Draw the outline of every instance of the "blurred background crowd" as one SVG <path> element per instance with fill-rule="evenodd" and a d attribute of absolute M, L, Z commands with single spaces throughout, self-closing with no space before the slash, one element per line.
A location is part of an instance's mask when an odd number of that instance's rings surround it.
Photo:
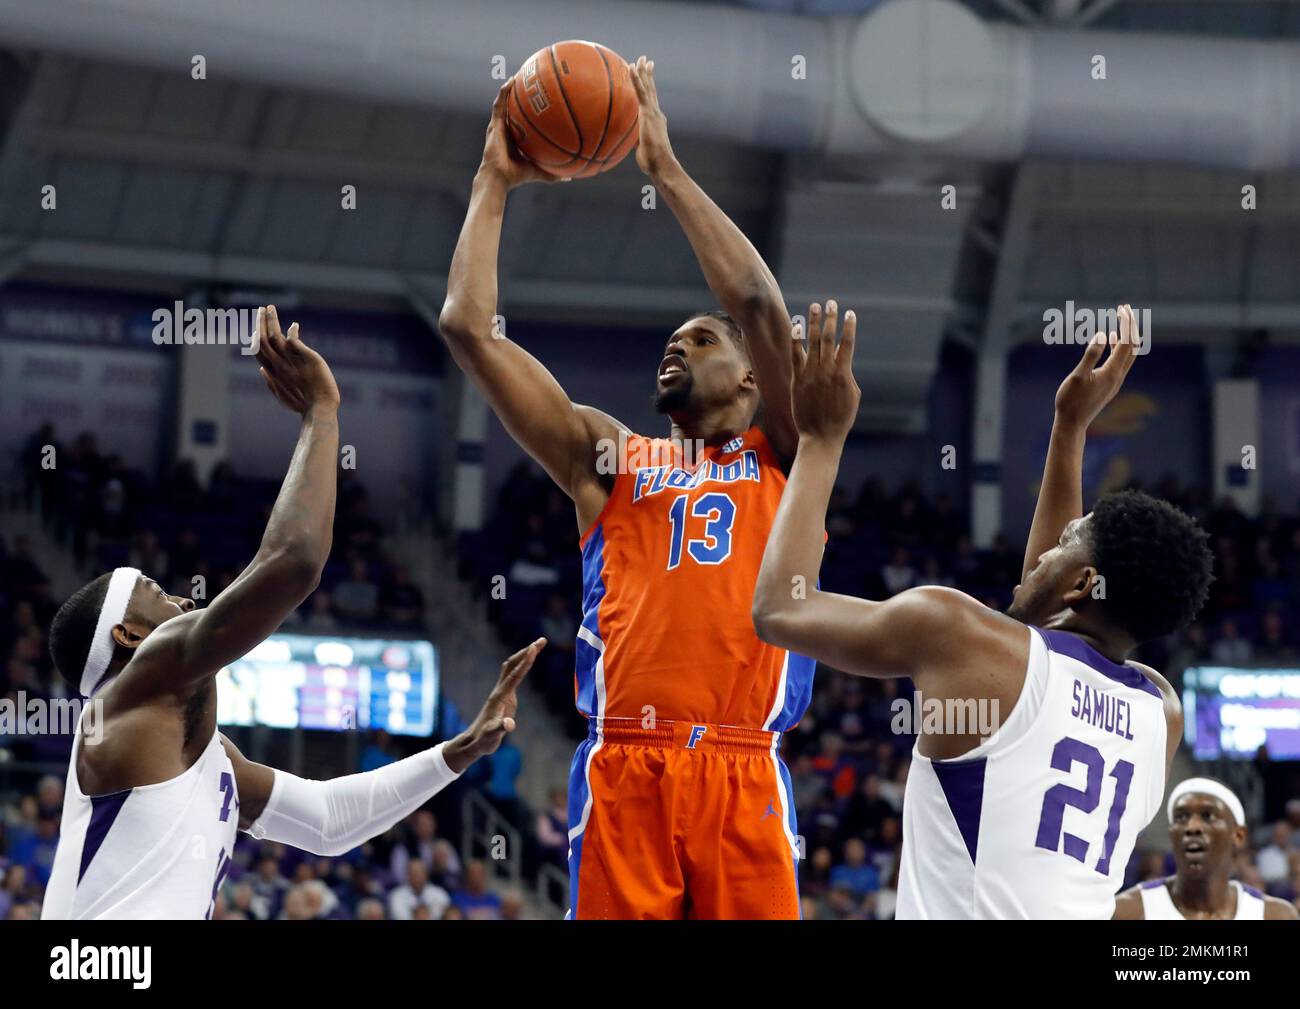
<path fill-rule="evenodd" d="M 533 913 L 522 892 L 499 886 L 481 860 L 460 851 L 458 793 L 475 788 L 525 835 L 525 880 L 543 863 L 564 869 L 567 846 L 565 795 L 559 786 L 532 809 L 514 787 L 526 756 L 509 744 L 399 826 L 341 858 L 325 859 L 241 836 L 232 870 L 213 914 L 220 918 L 521 918 Z M 165 475 L 141 472 L 97 451 L 93 435 L 81 434 L 67 447 L 66 464 L 47 471 L 32 462 L 55 433 L 46 427 L 34 432 L 9 506 L 32 510 L 84 575 L 128 562 L 183 592 L 200 576 L 214 595 L 238 573 L 231 559 L 252 556 L 277 487 L 241 477 L 222 465 L 202 487 L 184 462 Z M 805 848 L 799 876 L 806 918 L 891 918 L 902 834 L 901 806 L 914 737 L 891 729 L 892 702 L 911 695 L 907 680 L 870 681 L 821 668 L 807 715 L 783 743 Z M 572 506 L 535 467 L 522 463 L 505 483 L 487 529 L 462 536 L 458 557 L 466 587 L 491 585 L 489 572 L 506 572 L 512 590 L 500 601 L 483 592 L 488 614 L 510 649 L 544 634 L 551 643 L 531 675 L 524 704 L 544 703 L 576 741 L 587 727 L 573 707 L 573 643 L 579 617 L 580 563 Z M 828 589 L 879 598 L 922 584 L 953 585 L 1003 609 L 1019 576 L 1022 557 L 1000 537 L 991 551 L 972 548 L 962 510 L 946 497 L 928 498 L 910 486 L 890 491 L 873 480 L 836 491 L 823 582 Z M 1146 648 L 1140 658 L 1166 671 L 1177 686 L 1182 669 L 1195 662 L 1296 661 L 1295 613 L 1300 613 L 1300 520 L 1272 512 L 1249 520 L 1228 503 L 1210 503 L 1168 480 L 1151 489 L 1196 514 L 1213 536 L 1217 575 L 1208 607 L 1184 635 Z M 350 473 L 341 471 L 334 554 L 319 589 L 292 619 L 296 626 L 326 632 L 428 632 L 422 595 L 384 545 L 383 527 L 370 516 L 368 492 Z M 63 792 L 62 774 L 39 773 L 39 765 L 66 766 L 68 736 L 44 735 L 0 737 L 6 756 L 36 770 L 8 775 L 0 829 L 0 918 L 35 915 L 57 843 Z M 51 666 L 44 634 L 58 602 L 28 537 L 0 538 L 3 596 L 0 600 L 0 697 L 65 695 Z M 1272 763 L 1262 751 L 1254 767 L 1265 800 L 1237 869 L 1241 879 L 1287 901 L 1300 897 L 1300 791 L 1293 763 Z M 418 745 L 380 732 L 360 752 L 357 770 L 380 765 Z M 1169 855 L 1140 848 L 1128 870 L 1130 883 L 1173 871 Z"/>

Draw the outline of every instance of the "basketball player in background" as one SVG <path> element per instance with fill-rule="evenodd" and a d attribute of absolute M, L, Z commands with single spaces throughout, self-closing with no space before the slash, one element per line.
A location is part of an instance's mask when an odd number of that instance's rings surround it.
<path fill-rule="evenodd" d="M 1098 365 L 1108 339 L 1095 339 L 1057 392 L 1053 433 L 1028 546 L 1024 574 L 1005 616 L 956 589 L 921 586 L 879 603 L 816 590 L 825 515 L 845 439 L 857 413 L 859 393 L 851 371 L 856 319 L 847 313 L 843 338 L 836 348 L 837 307 L 811 309 L 807 351 L 794 341 L 793 408 L 800 435 L 797 454 L 763 562 L 752 611 L 760 638 L 799 651 L 853 675 L 910 678 L 925 699 L 942 703 L 949 717 L 940 732 L 922 729 L 907 780 L 897 918 L 1109 918 L 1136 838 L 1158 809 L 1183 718 L 1176 694 L 1157 672 L 1126 658 L 1140 642 L 1174 632 L 1193 617 L 1206 598 L 1211 562 L 1205 534 L 1186 514 L 1145 494 L 1129 492 L 1103 497 L 1087 516 L 1082 509 L 1082 458 L 1087 427 L 1118 390 L 1136 355 L 1138 335 L 1126 306 L 1106 363 Z M 976 734 L 980 705 L 1001 723 L 987 739 Z"/>
<path fill-rule="evenodd" d="M 670 334 L 655 378 L 654 403 L 669 420 L 670 440 L 640 436 L 597 408 L 573 403 L 546 368 L 522 347 L 496 332 L 498 247 L 507 195 L 514 186 L 544 177 L 512 152 L 504 116 L 509 84 L 497 95 L 466 218 L 452 261 L 439 327 L 455 361 L 483 393 L 508 431 L 574 502 L 583 558 L 583 617 L 576 645 L 576 704 L 591 726 L 571 765 L 569 788 L 570 918 L 798 918 L 796 835 L 788 774 L 776 753 L 781 732 L 797 723 L 811 694 L 812 663 L 757 640 L 748 616 L 755 578 L 796 440 L 790 408 L 790 322 L 777 282 L 749 241 L 689 177 L 673 154 L 650 63 L 643 57 L 630 68 L 640 108 L 638 163 L 677 218 L 723 311 L 695 313 Z M 754 420 L 761 400 L 765 404 L 761 428 Z"/>
<path fill-rule="evenodd" d="M 100 576 L 73 595 L 54 616 L 50 634 L 51 653 L 59 672 L 87 698 L 70 759 L 60 837 L 41 917 L 59 919 L 210 919 L 217 893 L 229 869 L 237 829 L 323 855 L 339 855 L 392 826 L 457 777 L 476 757 L 495 751 L 506 732 L 514 729 L 515 690 L 544 642 L 535 642 L 506 662 L 496 687 L 470 729 L 448 742 L 379 769 L 324 782 L 310 781 L 248 761 L 216 728 L 216 677 L 219 670 L 263 642 L 316 587 L 330 550 L 337 478 L 339 392 L 326 362 L 300 340 L 295 324 L 282 336 L 274 306 L 258 314 L 257 357 L 275 399 L 303 417 L 297 445 L 257 554 L 235 581 L 202 611 L 189 599 L 167 594 L 154 580 L 129 567 Z M 102 719 L 90 732 L 89 718 Z"/>
<path fill-rule="evenodd" d="M 1174 877 L 1147 881 L 1118 895 L 1114 916 L 1115 920 L 1296 920 L 1300 915 L 1295 905 L 1264 894 L 1231 878 L 1236 856 L 1246 847 L 1248 830 L 1243 805 L 1234 792 L 1218 780 L 1207 778 L 1190 778 L 1173 787 L 1168 800 L 1169 835 L 1176 866 Z"/>

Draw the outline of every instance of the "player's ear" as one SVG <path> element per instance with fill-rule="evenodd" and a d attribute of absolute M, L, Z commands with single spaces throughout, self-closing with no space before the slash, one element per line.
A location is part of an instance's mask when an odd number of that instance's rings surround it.
<path fill-rule="evenodd" d="M 128 623 L 119 623 L 112 628 L 111 634 L 116 645 L 132 650 L 138 647 L 148 633 L 148 629 L 144 628 L 133 619 Z"/>
<path fill-rule="evenodd" d="M 1075 576 L 1065 592 L 1063 602 L 1072 607 L 1091 598 L 1099 577 L 1096 569 L 1090 566 L 1084 566 L 1077 571 Z"/>

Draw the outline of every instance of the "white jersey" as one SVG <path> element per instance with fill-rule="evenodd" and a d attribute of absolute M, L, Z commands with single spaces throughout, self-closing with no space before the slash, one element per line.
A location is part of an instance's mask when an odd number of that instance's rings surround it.
<path fill-rule="evenodd" d="M 216 731 L 198 760 L 188 770 L 169 780 L 90 798 L 80 790 L 75 763 L 82 732 L 78 723 L 67 779 L 60 838 L 42 910 L 42 919 L 210 919 L 215 895 L 229 869 L 238 823 L 238 800 L 233 767 Z"/>
<path fill-rule="evenodd" d="M 1030 654 L 1022 692 L 1000 730 L 961 758 L 937 761 L 914 752 L 904 797 L 904 826 L 897 913 L 898 919 L 1109 919 L 1138 835 L 1160 809 L 1165 787 L 1167 724 L 1160 690 L 1136 668 L 1111 662 L 1079 638 L 1066 632 L 1030 628 Z"/>
<path fill-rule="evenodd" d="M 1159 879 L 1144 883 L 1139 891 L 1145 920 L 1187 920 L 1177 908 L 1172 900 L 1168 886 L 1171 880 Z M 1233 920 L 1264 920 L 1265 898 L 1259 891 L 1234 880 L 1229 885 L 1236 890 L 1236 911 Z"/>

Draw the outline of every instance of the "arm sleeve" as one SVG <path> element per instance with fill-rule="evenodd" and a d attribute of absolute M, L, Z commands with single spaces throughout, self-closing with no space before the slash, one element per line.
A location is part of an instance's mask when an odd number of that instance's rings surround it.
<path fill-rule="evenodd" d="M 438 746 L 377 769 L 325 781 L 307 780 L 276 769 L 272 790 L 263 813 L 247 830 L 252 837 L 288 844 L 319 855 L 334 856 L 342 854 L 392 826 L 460 776 L 448 767 L 443 754 L 444 743 Z"/>

